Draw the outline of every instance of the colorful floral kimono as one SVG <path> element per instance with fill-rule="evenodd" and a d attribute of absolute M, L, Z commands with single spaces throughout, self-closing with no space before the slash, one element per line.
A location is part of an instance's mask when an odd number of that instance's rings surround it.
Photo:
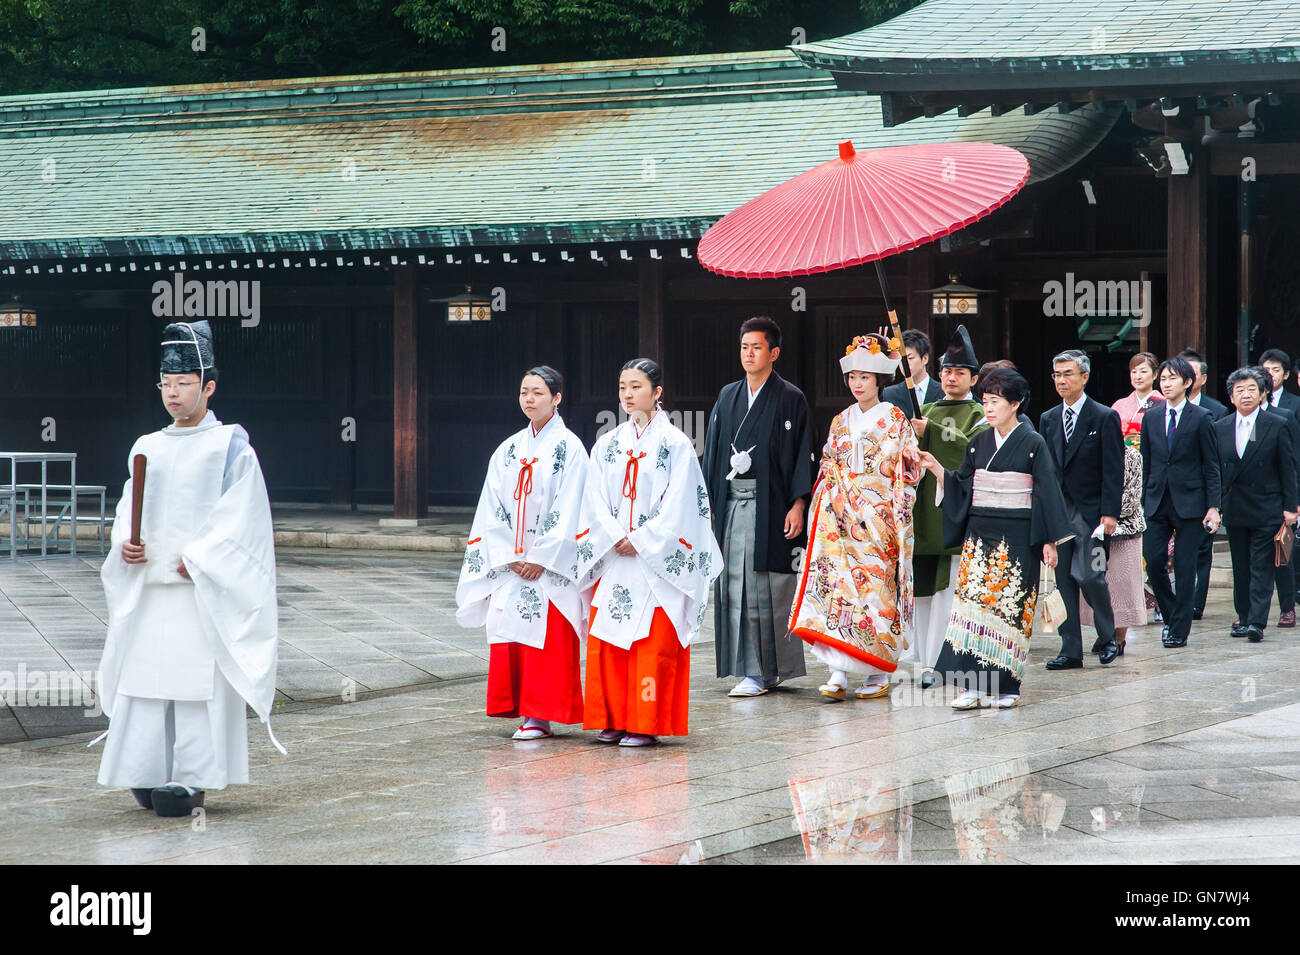
<path fill-rule="evenodd" d="M 943 500 L 945 543 L 962 545 L 952 611 L 936 670 L 951 682 L 962 683 L 985 695 L 1019 694 L 1027 659 L 1037 597 L 1042 547 L 1047 542 L 1059 543 L 1073 536 L 1056 470 L 1043 437 L 1020 422 L 997 448 L 994 428 L 980 433 L 971 441 L 960 471 L 945 471 Z"/>
<path fill-rule="evenodd" d="M 984 767 L 946 778 L 945 782 L 959 861 L 976 863 L 1000 863 L 1017 861 L 1016 847 L 1052 841 L 1052 836 L 1060 829 L 1066 809 L 1066 799 L 1058 793 L 1043 790 L 1041 781 L 1030 770 L 1026 759 L 1017 759 L 1007 763 Z"/>
<path fill-rule="evenodd" d="M 912 787 L 906 778 L 876 774 L 849 774 L 808 778 L 790 778 L 789 785 L 796 823 L 801 833 L 806 856 L 810 861 L 907 862 L 912 860 L 913 810 L 914 804 Z"/>
<path fill-rule="evenodd" d="M 487 715 L 513 718 L 523 716 L 568 723 L 581 721 L 580 640 L 586 633 L 586 606 L 578 586 L 576 535 L 589 463 L 582 442 L 566 426 L 557 413 L 534 435 L 532 423 L 500 445 L 493 454 L 473 522 L 456 592 L 458 623 L 466 627 L 486 627 L 490 647 Z M 546 569 L 536 581 L 528 581 L 508 568 L 517 561 L 539 564 Z"/>
<path fill-rule="evenodd" d="M 834 669 L 893 672 L 911 634 L 913 591 L 912 577 L 913 513 L 919 470 L 903 465 L 902 452 L 918 445 L 910 422 L 902 410 L 885 401 L 863 413 L 856 404 L 834 418 L 826 444 L 810 511 L 809 540 L 791 613 L 790 630 L 810 644 L 815 655 Z"/>
<path fill-rule="evenodd" d="M 630 419 L 595 442 L 576 540 L 575 576 L 594 587 L 590 611 L 585 726 L 649 735 L 686 735 L 689 683 L 689 645 L 697 638 L 713 580 L 719 575 L 723 563 L 712 531 L 710 502 L 693 444 L 660 409 L 642 430 Z M 636 550 L 636 556 L 619 556 L 613 546 L 626 537 Z"/>

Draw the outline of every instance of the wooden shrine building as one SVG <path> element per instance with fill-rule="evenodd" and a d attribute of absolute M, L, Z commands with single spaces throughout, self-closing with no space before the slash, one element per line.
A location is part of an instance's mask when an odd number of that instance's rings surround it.
<path fill-rule="evenodd" d="M 861 150 L 911 143 L 977 139 L 1014 146 L 1029 157 L 1032 178 L 1023 193 L 986 221 L 885 263 L 906 324 L 930 330 L 939 352 L 957 319 L 932 315 L 929 289 L 949 279 L 988 290 L 969 325 L 981 358 L 1010 357 L 1029 373 L 1039 407 L 1051 353 L 1081 343 L 1096 352 L 1093 392 L 1109 401 L 1127 391 L 1127 358 L 1143 344 L 1160 354 L 1196 343 L 1209 351 L 1216 383 L 1237 363 L 1240 331 L 1252 356 L 1271 344 L 1298 352 L 1300 156 L 1300 13 L 1266 0 L 1107 3 L 1091 0 L 1029 3 L 933 0 L 890 22 L 849 37 L 773 52 L 57 94 L 0 98 L 0 304 L 16 299 L 36 320 L 0 328 L 0 445 L 77 450 L 81 480 L 118 486 L 133 437 L 166 422 L 155 388 L 159 335 L 172 314 L 212 321 L 221 376 L 213 410 L 249 429 L 275 500 L 392 505 L 398 517 L 417 517 L 431 504 L 473 504 L 491 448 L 523 422 L 515 400 L 520 372 L 540 362 L 567 375 L 563 415 L 588 444 L 617 418 L 617 370 L 626 359 L 647 354 L 663 361 L 670 408 L 702 448 L 704 419 L 720 386 L 738 376 L 737 327 L 750 314 L 772 314 L 786 331 L 780 371 L 806 391 L 822 428 L 850 400 L 832 364 L 850 338 L 885 321 L 870 268 L 794 280 L 741 281 L 716 277 L 697 265 L 694 243 L 713 221 L 758 193 L 835 156 L 844 138 Z M 1070 282 L 1148 282 L 1147 315 L 1044 316 L 1044 285 Z M 447 301 L 471 288 L 482 321 L 449 321 Z M 1187 8 L 1186 21 L 1117 17 L 1116 8 Z M 1092 24 L 1105 22 L 1105 53 L 1093 52 Z"/>

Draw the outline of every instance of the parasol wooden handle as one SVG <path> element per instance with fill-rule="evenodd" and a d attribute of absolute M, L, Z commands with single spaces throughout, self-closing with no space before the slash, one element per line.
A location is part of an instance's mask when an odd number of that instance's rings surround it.
<path fill-rule="evenodd" d="M 147 459 L 144 454 L 136 454 L 133 460 L 132 475 L 132 492 L 131 543 L 138 546 L 141 542 L 140 538 Z"/>
<path fill-rule="evenodd" d="M 875 265 L 878 281 L 890 323 L 892 335 L 898 341 L 901 358 L 900 364 L 907 386 L 913 413 L 910 417 L 917 418 L 922 418 L 920 404 L 916 396 L 915 385 L 906 356 L 906 351 L 902 343 L 902 333 L 896 312 L 890 303 L 888 285 L 882 263 L 878 258 Z"/>

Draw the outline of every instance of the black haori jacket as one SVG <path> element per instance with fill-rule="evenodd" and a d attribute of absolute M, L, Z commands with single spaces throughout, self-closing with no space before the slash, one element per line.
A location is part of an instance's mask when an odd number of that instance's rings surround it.
<path fill-rule="evenodd" d="M 714 531 L 721 547 L 725 529 L 728 475 L 733 443 L 738 451 L 750 450 L 752 461 L 749 471 L 739 477 L 756 479 L 756 537 L 753 568 L 759 572 L 796 573 L 799 559 L 794 552 L 806 546 L 807 510 L 803 533 L 792 540 L 784 539 L 784 517 L 797 499 L 809 501 L 818 464 L 812 452 L 811 414 L 802 390 L 784 380 L 773 370 L 751 409 L 747 409 L 748 396 L 746 379 L 724 386 L 710 415 L 702 465 L 710 498 Z"/>

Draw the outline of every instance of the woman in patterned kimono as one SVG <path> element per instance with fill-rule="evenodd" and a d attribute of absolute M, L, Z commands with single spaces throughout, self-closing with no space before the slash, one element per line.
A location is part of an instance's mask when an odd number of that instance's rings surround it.
<path fill-rule="evenodd" d="M 520 406 L 530 424 L 504 442 L 493 452 L 470 534 L 456 593 L 458 623 L 466 627 L 487 627 L 490 652 L 486 714 L 506 718 L 525 717 L 513 739 L 530 740 L 552 736 L 550 722 L 575 723 L 582 721 L 583 704 L 580 679 L 580 636 L 586 636 L 586 608 L 577 585 L 575 537 L 588 466 L 585 449 L 558 414 L 562 388 L 561 374 L 546 365 L 525 372 L 519 389 Z"/>
<path fill-rule="evenodd" d="M 948 682 L 966 684 L 967 690 L 953 701 L 952 708 L 964 710 L 984 706 L 1015 707 L 1019 702 L 1037 597 L 1039 560 L 1055 569 L 1058 544 L 1073 537 L 1055 467 L 1043 437 L 1016 418 L 1028 398 L 1028 384 L 1021 375 L 1008 369 L 995 369 L 980 383 L 984 410 L 991 427 L 971 440 L 960 470 L 946 472 L 929 453 L 920 453 L 920 465 L 937 477 L 936 497 L 942 502 L 946 546 L 962 546 L 953 607 L 936 670 Z"/>
<path fill-rule="evenodd" d="M 1148 608 L 1155 608 L 1155 620 L 1160 623 L 1159 610 L 1153 594 L 1147 585 L 1141 550 L 1145 519 L 1142 514 L 1140 452 L 1135 446 L 1133 455 L 1125 453 L 1125 478 L 1120 528 L 1112 535 L 1107 563 L 1107 579 L 1115 618 L 1116 638 L 1122 650 L 1127 627 L 1146 625 Z M 1139 434 L 1145 412 L 1165 399 L 1158 389 L 1159 359 L 1151 352 L 1141 352 L 1132 357 L 1129 363 L 1132 392 L 1110 406 L 1119 414 L 1126 444 L 1132 447 L 1137 443 L 1130 435 Z M 1125 521 L 1123 514 L 1129 507 L 1133 457 L 1137 460 L 1137 519 Z M 1081 598 L 1080 621 L 1085 627 L 1094 625 L 1091 610 Z M 1133 606 L 1133 590 L 1140 592 L 1142 603 L 1139 609 Z"/>
<path fill-rule="evenodd" d="M 857 699 L 887 698 L 892 673 L 912 631 L 912 512 L 920 471 L 916 465 L 917 441 L 906 413 L 878 397 L 899 364 L 898 344 L 875 334 L 856 337 L 839 364 L 856 403 L 833 418 L 810 508 L 809 539 L 791 613 L 791 631 L 810 644 L 814 655 L 831 669 L 828 681 L 818 688 L 822 697 L 839 702 L 846 698 L 849 672 L 863 677 L 854 694 Z"/>
<path fill-rule="evenodd" d="M 1121 508 L 1115 533 L 1111 535 L 1106 577 L 1110 595 L 1119 654 L 1124 655 L 1127 631 L 1130 627 L 1144 627 L 1148 623 L 1144 583 L 1146 579 L 1142 557 L 1142 544 L 1146 523 L 1142 505 L 1142 462 L 1140 450 L 1141 423 L 1128 422 L 1123 425 L 1125 446 L 1125 466 Z M 1080 623 L 1084 626 L 1095 626 L 1091 608 L 1081 596 L 1080 603 Z"/>
<path fill-rule="evenodd" d="M 597 741 L 631 747 L 657 744 L 659 735 L 687 735 L 690 644 L 697 638 L 712 583 L 723 567 L 712 528 L 709 499 L 694 446 L 682 431 L 671 424 L 660 406 L 662 371 L 651 359 L 636 359 L 624 365 L 619 382 L 620 401 L 629 419 L 597 440 L 593 448 L 577 541 L 575 575 L 592 584 L 584 727 L 601 730 Z"/>

